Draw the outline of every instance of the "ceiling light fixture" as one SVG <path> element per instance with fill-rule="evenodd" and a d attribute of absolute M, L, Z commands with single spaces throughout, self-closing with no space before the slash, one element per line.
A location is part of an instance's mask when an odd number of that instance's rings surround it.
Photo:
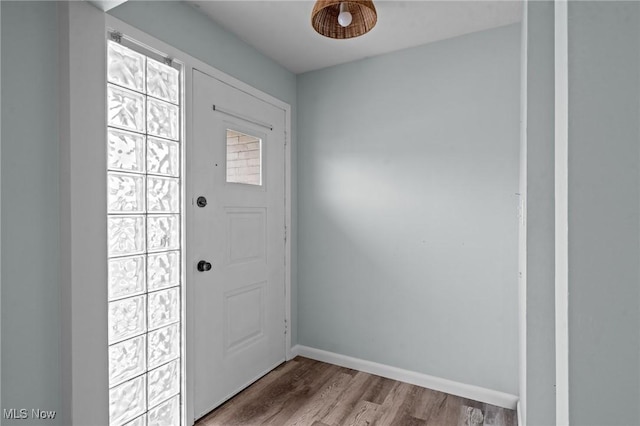
<path fill-rule="evenodd" d="M 313 28 L 320 34 L 326 37 L 336 39 L 346 39 L 360 36 L 370 31 L 377 24 L 377 13 L 372 0 L 351 0 L 347 1 L 333 0 L 317 0 L 313 9 L 311 20 Z"/>

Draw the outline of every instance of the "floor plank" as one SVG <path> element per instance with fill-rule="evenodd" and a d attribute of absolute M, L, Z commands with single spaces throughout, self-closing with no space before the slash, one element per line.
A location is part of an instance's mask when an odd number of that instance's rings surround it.
<path fill-rule="evenodd" d="M 338 398 L 351 383 L 353 376 L 345 373 L 340 373 L 327 383 L 326 382 L 324 389 L 316 394 L 306 403 L 301 405 L 293 415 L 289 423 L 290 426 L 307 426 L 312 423 L 314 419 L 326 417 L 336 404 Z"/>
<path fill-rule="evenodd" d="M 376 404 L 382 404 L 382 403 L 388 395 L 394 385 L 395 381 L 390 379 L 378 376 L 373 376 L 374 378 L 370 388 L 367 390 L 363 396 L 363 400 Z"/>
<path fill-rule="evenodd" d="M 346 426 L 366 426 L 371 425 L 378 416 L 381 408 L 379 404 L 372 403 L 364 400 L 360 400 L 346 418 L 338 424 Z"/>
<path fill-rule="evenodd" d="M 353 378 L 350 384 L 338 397 L 336 402 L 327 413 L 327 415 L 319 419 L 324 423 L 333 426 L 342 424 L 354 409 L 374 379 L 374 377 L 366 373 L 358 372 Z"/>
<path fill-rule="evenodd" d="M 195 426 L 404 426 L 513 426 L 517 424 L 515 411 L 505 409 L 377 376 L 301 357 L 297 357 L 279 367 L 198 421 Z"/>
<path fill-rule="evenodd" d="M 458 426 L 458 421 L 460 412 L 460 408 L 462 404 L 462 398 L 453 395 L 445 394 L 444 398 L 438 399 L 442 402 L 433 408 L 427 420 L 427 425 L 440 426 L 445 425 Z"/>

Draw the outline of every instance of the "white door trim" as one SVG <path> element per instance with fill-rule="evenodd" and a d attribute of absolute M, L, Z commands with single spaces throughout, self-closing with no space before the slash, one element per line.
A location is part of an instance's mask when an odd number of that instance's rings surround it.
<path fill-rule="evenodd" d="M 109 15 L 84 2 L 71 2 L 61 11 L 61 78 L 69 78 L 61 87 L 61 163 L 69 173 L 61 176 L 60 189 L 63 199 L 61 206 L 61 302 L 67 314 L 63 316 L 61 348 L 64 359 L 70 360 L 63 366 L 64 376 L 62 394 L 63 404 L 61 416 L 70 424 L 103 423 L 108 422 L 107 322 L 106 273 L 107 269 L 106 196 L 106 162 L 104 149 L 106 134 L 106 42 L 108 29 L 116 30 L 132 38 L 151 51 L 159 51 L 184 64 L 185 92 L 185 163 L 189 166 L 189 148 L 192 131 L 190 94 L 192 70 L 196 68 L 230 85 L 285 111 L 285 227 L 291 230 L 291 105 L 258 90 L 171 46 Z M 191 333 L 193 320 L 190 314 L 193 298 L 187 277 L 184 287 L 186 294 L 186 314 L 182 321 L 186 330 L 183 358 L 186 366 L 184 385 L 186 425 L 193 424 L 193 408 L 190 402 L 193 381 Z M 291 323 L 291 237 L 285 242 L 285 319 Z M 291 338 L 289 330 L 285 338 L 285 357 L 291 359 Z M 191 208 L 184 212 L 186 222 L 185 235 L 190 236 Z M 82 342 L 97 339 L 105 341 L 103 345 L 87 345 Z M 184 173 L 186 193 L 190 193 L 190 176 Z M 184 258 L 189 259 L 188 247 L 184 246 Z M 91 238 L 86 238 L 87 230 L 91 230 Z"/>
<path fill-rule="evenodd" d="M 94 424 L 107 424 L 109 419 L 107 328 L 107 261 L 106 108 L 106 37 L 104 13 L 85 2 L 58 2 L 59 46 L 59 151 L 60 174 L 60 264 L 59 268 L 61 319 L 60 349 L 61 353 L 61 402 L 60 423 L 67 425 Z"/>
<path fill-rule="evenodd" d="M 522 426 L 526 424 L 527 390 L 527 213 L 527 115 L 528 107 L 527 102 L 528 74 L 527 70 L 528 64 L 528 6 L 529 0 L 523 0 L 523 7 L 521 38 L 521 55 L 520 62 L 521 66 L 520 109 L 521 122 L 520 127 L 520 148 L 519 217 L 519 270 L 518 283 L 519 313 L 519 385 L 518 424 Z"/>
<path fill-rule="evenodd" d="M 556 380 L 556 424 L 560 426 L 569 425 L 569 343 L 568 316 L 568 154 L 568 0 L 555 0 L 554 20 L 555 32 L 554 42 L 555 76 L 555 314 Z"/>

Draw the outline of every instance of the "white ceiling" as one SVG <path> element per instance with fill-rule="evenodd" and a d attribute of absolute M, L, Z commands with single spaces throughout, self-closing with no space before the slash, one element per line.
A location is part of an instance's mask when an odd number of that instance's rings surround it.
<path fill-rule="evenodd" d="M 326 38 L 316 33 L 310 25 L 310 16 L 315 1 L 310 0 L 214 1 L 202 1 L 188 0 L 187 2 L 207 15 L 214 21 L 283 66 L 296 74 L 356 60 L 482 30 L 520 22 L 522 13 L 522 0 L 487 1 L 483 0 L 459 1 L 455 0 L 433 1 L 405 1 L 375 0 L 378 16 L 378 23 L 370 33 L 358 38 L 347 40 L 335 40 Z"/>

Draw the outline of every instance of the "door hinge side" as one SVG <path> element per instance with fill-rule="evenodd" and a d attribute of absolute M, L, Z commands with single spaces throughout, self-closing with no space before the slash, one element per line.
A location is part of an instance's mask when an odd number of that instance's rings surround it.
<path fill-rule="evenodd" d="M 285 224 L 284 229 L 284 241 L 286 244 L 287 240 L 287 227 Z"/>
<path fill-rule="evenodd" d="M 286 318 L 284 321 L 285 328 L 284 326 L 284 334 L 286 335 L 288 332 L 288 322 Z"/>

